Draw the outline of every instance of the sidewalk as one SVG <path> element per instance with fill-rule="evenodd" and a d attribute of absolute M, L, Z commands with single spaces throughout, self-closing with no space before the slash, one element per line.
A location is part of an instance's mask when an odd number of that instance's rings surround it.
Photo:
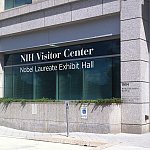
<path fill-rule="evenodd" d="M 108 150 L 126 150 L 124 149 L 133 150 L 150 150 L 150 133 L 140 135 L 130 134 L 126 134 L 122 133 L 118 134 L 100 134 L 86 133 L 76 132 L 70 133 L 69 137 L 66 137 L 66 133 L 45 133 L 33 132 L 18 130 L 0 126 L 0 136 L 4 136 L 18 138 L 23 138 L 33 140 L 49 141 L 49 142 L 70 144 L 83 145 L 89 146 L 93 147 L 93 150 L 99 150 L 103 149 Z"/>

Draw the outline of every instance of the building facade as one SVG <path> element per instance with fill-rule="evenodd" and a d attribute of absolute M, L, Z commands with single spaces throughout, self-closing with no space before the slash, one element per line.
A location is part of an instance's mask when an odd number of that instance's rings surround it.
<path fill-rule="evenodd" d="M 150 87 L 149 80 L 149 35 L 149 24 L 150 20 L 149 15 L 149 0 L 31 0 L 24 0 L 20 1 L 14 0 L 0 0 L 0 60 L 1 64 L 0 71 L 0 97 L 36 99 L 45 97 L 46 98 L 60 100 L 80 100 L 84 99 L 88 100 L 92 99 L 119 98 L 123 101 L 121 108 L 121 132 L 134 133 L 144 133 L 150 131 L 149 117 L 150 113 L 150 102 L 149 91 Z"/>

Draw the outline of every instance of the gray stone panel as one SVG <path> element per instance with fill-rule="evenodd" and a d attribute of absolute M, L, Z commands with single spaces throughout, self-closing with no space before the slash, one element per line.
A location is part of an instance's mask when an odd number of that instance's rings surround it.
<path fill-rule="evenodd" d="M 56 7 L 52 9 L 46 10 L 45 13 L 45 27 L 59 24 L 69 22 L 71 22 L 71 8 L 70 4 L 66 4 L 68 5 L 64 5 L 61 7 Z"/>
<path fill-rule="evenodd" d="M 134 18 L 138 18 L 140 17 L 145 19 L 148 20 L 148 5 L 149 1 L 145 0 L 123 0 L 122 3 L 121 16 L 121 20 L 131 19 Z"/>
<path fill-rule="evenodd" d="M 121 62 L 121 70 L 122 68 L 121 75 L 121 80 L 122 82 L 129 81 L 138 81 L 149 82 L 149 64 L 148 62 L 140 61 L 129 61 L 127 62 Z"/>
<path fill-rule="evenodd" d="M 69 2 L 69 0 L 54 0 L 54 5 L 59 5 L 64 4 Z"/>
<path fill-rule="evenodd" d="M 122 32 L 121 37 L 122 41 L 129 40 L 138 39 L 142 39 L 148 41 L 148 22 L 143 20 L 144 19 L 138 18 L 129 20 L 123 21 L 121 21 L 121 34 Z"/>
<path fill-rule="evenodd" d="M 44 1 L 48 1 L 46 0 L 32 0 L 33 5 L 35 3 L 39 3 Z"/>
<path fill-rule="evenodd" d="M 12 9 L 5 11 L 1 13 L 0 14 L 0 20 L 3 19 L 1 20 L 5 20 L 5 18 L 10 19 L 12 17 L 18 16 L 16 15 L 19 14 L 19 9 L 17 8 L 13 9 Z"/>
<path fill-rule="evenodd" d="M 42 9 L 42 3 L 34 3 L 36 4 L 29 5 L 30 9 L 30 12 L 34 12 L 39 10 Z"/>
<path fill-rule="evenodd" d="M 35 119 L 35 115 L 32 115 L 32 105 L 30 105 L 32 104 L 28 105 L 27 104 L 26 109 L 23 109 L 24 106 L 23 105 L 20 113 L 20 118 L 18 115 L 18 118 L 26 120 L 31 120 Z M 19 110 L 18 106 L 16 109 L 17 110 Z M 14 113 L 15 117 L 18 112 L 15 114 Z M 21 106 L 20 105 L 20 107 L 21 107 Z M 30 114 L 30 115 L 29 116 L 29 114 Z"/>
<path fill-rule="evenodd" d="M 110 133 L 110 128 L 109 124 L 96 124 L 82 123 L 70 123 L 69 125 L 70 129 L 69 127 L 70 132 L 81 132 L 94 133 L 98 133 L 105 134 Z"/>
<path fill-rule="evenodd" d="M 120 0 L 103 0 L 103 15 L 108 14 L 119 12 L 120 12 Z"/>
<path fill-rule="evenodd" d="M 8 128 L 12 127 L 10 128 L 20 129 L 20 122 L 16 119 L 9 119 L 1 120 L 0 118 L 0 122 L 1 126 L 10 127 Z"/>
<path fill-rule="evenodd" d="M 120 134 L 121 132 L 121 124 L 113 124 L 115 125 L 111 125 L 110 128 L 110 133 L 117 134 L 119 130 Z"/>
<path fill-rule="evenodd" d="M 149 117 L 149 103 L 145 104 L 137 104 L 125 103 L 123 104 L 122 105 L 122 124 L 131 125 L 142 125 L 140 126 L 144 125 L 149 124 L 149 119 L 148 121 L 146 120 L 145 119 L 145 115 L 148 115 Z"/>
<path fill-rule="evenodd" d="M 56 122 L 48 121 L 47 124 L 47 132 L 58 133 L 66 132 L 66 123 L 64 122 Z"/>
<path fill-rule="evenodd" d="M 19 10 L 20 15 L 24 15 L 29 13 L 30 11 L 30 5 L 23 5 L 23 6 L 18 8 Z"/>
<path fill-rule="evenodd" d="M 149 61 L 148 43 L 145 41 L 140 39 L 136 39 L 136 40 L 125 41 L 121 42 L 121 54 L 122 52 L 121 59 L 122 61 L 137 60 L 142 60 Z"/>
<path fill-rule="evenodd" d="M 96 133 L 104 134 L 113 133 L 118 133 L 118 131 L 121 132 L 121 125 L 119 124 L 110 125 L 108 124 L 97 124 L 81 123 L 69 123 L 69 128 L 70 132 L 81 132 Z"/>
<path fill-rule="evenodd" d="M 11 25 L 16 25 L 20 23 L 20 17 L 14 17 L 16 18 L 12 18 L 5 20 L 4 20 L 0 22 L 1 24 L 0 23 L 1 26 L 0 27 L 9 27 Z"/>
<path fill-rule="evenodd" d="M 141 134 L 149 132 L 149 125 L 130 125 L 122 124 L 122 132 L 125 133 L 130 133 L 137 134 Z"/>
<path fill-rule="evenodd" d="M 120 124 L 121 122 L 120 117 L 121 119 L 120 113 L 120 109 L 117 108 L 120 108 L 120 105 L 116 106 L 117 105 L 111 105 L 111 107 L 108 105 L 100 106 L 90 105 L 87 107 L 88 111 L 88 115 L 87 119 L 82 119 L 81 116 L 80 111 L 77 110 L 80 110 L 81 105 L 79 104 L 78 106 L 72 105 L 70 106 L 69 113 L 69 121 L 73 123 L 80 123 L 82 122 L 87 123 L 87 122 L 91 124 L 94 122 L 96 124 Z M 94 119 L 96 118 L 92 116 L 99 116 L 99 118 L 98 119 Z M 105 118 L 103 115 L 99 115 L 102 113 L 105 114 Z M 106 107 L 106 109 L 103 108 Z M 65 117 L 65 112 L 64 115 Z M 109 113 L 110 112 L 112 113 Z M 60 114 L 59 115 L 60 117 Z"/>
<path fill-rule="evenodd" d="M 43 2 L 42 3 L 42 9 L 44 9 L 48 7 L 52 7 L 56 4 L 54 4 L 54 0 L 48 0 Z"/>
<path fill-rule="evenodd" d="M 22 31 L 21 30 L 21 24 L 19 24 L 20 20 L 20 18 L 18 17 L 11 19 L 3 21 L 2 21 L 0 25 L 1 25 L 1 35 L 0 36 L 3 35 L 10 34 L 18 32 Z"/>
<path fill-rule="evenodd" d="M 74 21 L 88 18 L 93 17 L 99 16 L 102 15 L 102 0 L 83 0 L 72 4 L 72 21 Z"/>
<path fill-rule="evenodd" d="M 141 82 L 122 82 L 121 86 L 121 90 L 122 100 L 126 103 L 149 103 L 149 83 Z"/>
<path fill-rule="evenodd" d="M 53 104 L 55 105 L 50 105 L 44 104 L 48 106 L 45 107 L 45 120 L 53 121 L 57 120 L 57 115 L 56 117 L 57 111 L 57 105 Z"/>
<path fill-rule="evenodd" d="M 27 15 L 25 15 L 20 18 L 21 30 L 22 31 L 32 30 L 33 29 L 40 28 L 44 27 L 44 12 L 40 12 L 36 13 L 32 13 Z"/>
<path fill-rule="evenodd" d="M 61 105 L 58 104 L 57 106 L 55 104 L 55 107 L 57 107 L 57 109 L 57 111 L 55 115 L 56 115 L 56 121 L 59 122 L 66 122 L 66 113 L 65 104 L 59 104 Z"/>

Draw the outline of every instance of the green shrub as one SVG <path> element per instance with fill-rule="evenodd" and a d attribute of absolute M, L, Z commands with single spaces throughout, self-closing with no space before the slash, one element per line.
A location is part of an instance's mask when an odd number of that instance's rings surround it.
<path fill-rule="evenodd" d="M 62 102 L 62 100 L 57 100 L 45 98 L 39 99 L 22 99 L 6 98 L 0 98 L 0 103 L 8 104 L 14 102 L 21 102 L 19 103 L 24 104 L 28 102 Z M 89 100 L 71 100 L 70 102 L 78 104 L 89 103 L 87 104 L 93 103 L 97 105 L 107 104 L 111 104 L 115 103 L 119 104 L 122 103 L 121 99 L 119 98 L 113 98 L 111 99 L 105 99 Z"/>

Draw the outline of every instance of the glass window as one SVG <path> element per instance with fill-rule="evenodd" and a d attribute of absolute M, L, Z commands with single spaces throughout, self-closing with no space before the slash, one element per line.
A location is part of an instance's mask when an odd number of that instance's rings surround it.
<path fill-rule="evenodd" d="M 82 99 L 82 95 L 83 81 L 83 74 L 82 70 L 72 70 L 70 71 L 60 71 L 58 75 L 58 99 L 63 100 L 77 100 Z"/>
<path fill-rule="evenodd" d="M 5 9 L 10 9 L 14 7 L 14 0 L 5 0 Z"/>
<path fill-rule="evenodd" d="M 23 5 L 27 4 L 31 4 L 32 2 L 32 0 L 5 0 L 5 9 L 9 9 Z"/>
<path fill-rule="evenodd" d="M 82 49 L 82 45 L 85 49 L 88 48 L 95 47 L 95 53 L 91 57 L 79 58 L 73 58 L 74 60 L 67 59 L 59 60 L 59 62 L 55 60 L 50 60 L 46 62 L 41 61 L 40 63 L 36 61 L 31 63 L 15 65 L 11 62 L 16 61 L 20 62 L 18 56 L 23 53 L 20 53 L 5 55 L 5 90 L 5 97 L 16 98 L 24 98 L 29 99 L 46 98 L 62 100 L 79 100 L 83 99 L 87 100 L 92 99 L 111 98 L 115 97 L 118 98 L 121 96 L 120 91 L 120 56 L 115 54 L 118 54 L 120 50 L 119 40 L 110 40 L 112 41 L 97 42 L 93 43 L 83 44 L 68 47 L 72 50 Z M 27 53 L 31 56 L 34 52 L 34 51 Z M 60 49 L 64 50 L 67 47 L 61 47 Z M 48 56 L 43 55 L 43 59 Z M 61 69 L 58 69 L 60 65 L 61 65 Z M 57 69 L 49 69 L 53 67 Z M 27 54 L 27 59 L 29 58 Z M 59 52 L 57 48 L 57 52 Z M 105 51 L 107 52 L 100 52 Z"/>
<path fill-rule="evenodd" d="M 101 59 L 96 59 L 95 62 L 95 67 L 92 69 L 86 69 L 84 72 L 84 88 L 83 93 L 84 91 L 83 99 L 92 99 L 107 98 L 111 98 L 112 96 L 112 58 L 105 58 Z"/>
<path fill-rule="evenodd" d="M 121 92 L 120 91 L 121 87 L 120 82 L 121 78 L 120 80 L 120 57 L 117 57 L 113 58 L 113 63 L 112 74 L 113 72 L 112 77 L 112 95 L 113 93 L 112 97 L 119 98 L 121 97 Z"/>
<path fill-rule="evenodd" d="M 13 97 L 16 98 L 22 98 L 29 99 L 33 99 L 33 74 L 31 73 L 20 73 L 20 67 L 13 67 Z"/>
<path fill-rule="evenodd" d="M 56 72 L 37 72 L 39 73 L 34 73 L 33 80 L 33 84 L 34 94 L 33 94 L 35 99 L 38 98 L 49 98 L 54 100 L 55 98 L 56 100 Z"/>
<path fill-rule="evenodd" d="M 13 98 L 13 73 L 12 69 L 14 68 L 10 67 L 6 67 L 8 68 L 4 68 L 5 76 L 5 80 L 4 78 L 5 82 L 4 86 L 5 90 L 4 88 L 4 93 L 5 97 L 9 97 Z"/>
<path fill-rule="evenodd" d="M 15 7 L 20 6 L 25 4 L 29 4 L 32 3 L 32 0 L 14 0 L 15 6 Z"/>

